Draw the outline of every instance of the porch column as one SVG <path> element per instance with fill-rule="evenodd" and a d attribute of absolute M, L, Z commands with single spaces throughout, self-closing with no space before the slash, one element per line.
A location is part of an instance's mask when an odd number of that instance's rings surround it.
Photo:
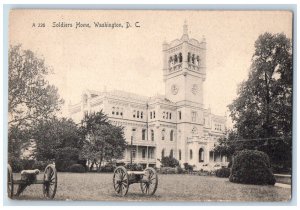
<path fill-rule="evenodd" d="M 149 154 L 148 145 L 147 147 L 147 155 L 146 153 L 147 157 L 146 155 L 147 161 L 146 167 L 150 166 L 149 165 Z"/>
<path fill-rule="evenodd" d="M 136 163 L 139 163 L 139 158 L 138 145 L 136 145 Z"/>

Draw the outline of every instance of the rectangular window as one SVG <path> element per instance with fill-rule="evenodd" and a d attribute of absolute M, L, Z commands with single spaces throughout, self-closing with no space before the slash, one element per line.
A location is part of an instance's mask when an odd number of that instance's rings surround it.
<path fill-rule="evenodd" d="M 155 111 L 153 111 L 153 117 L 155 120 Z"/>
<path fill-rule="evenodd" d="M 172 116 L 170 112 L 169 118 L 170 120 Z"/>
<path fill-rule="evenodd" d="M 137 118 L 139 118 L 139 111 L 137 111 Z"/>
<path fill-rule="evenodd" d="M 152 112 L 150 112 L 150 119 L 152 119 Z"/>
<path fill-rule="evenodd" d="M 167 111 L 166 113 L 166 119 L 168 119 L 168 117 L 169 113 Z"/>
<path fill-rule="evenodd" d="M 136 116 L 136 110 L 134 110 L 133 113 L 133 118 L 137 117 Z"/>
<path fill-rule="evenodd" d="M 180 121 L 181 119 L 181 111 L 178 111 L 178 115 Z"/>
<path fill-rule="evenodd" d="M 142 158 L 145 159 L 146 157 L 146 149 L 142 149 Z"/>
<path fill-rule="evenodd" d="M 141 119 L 143 119 L 143 112 L 141 112 Z"/>
<path fill-rule="evenodd" d="M 146 132 L 146 130 L 144 128 L 142 131 L 142 140 L 145 140 Z"/>
<path fill-rule="evenodd" d="M 192 114 L 192 122 L 196 122 L 197 118 L 197 112 L 193 111 Z"/>

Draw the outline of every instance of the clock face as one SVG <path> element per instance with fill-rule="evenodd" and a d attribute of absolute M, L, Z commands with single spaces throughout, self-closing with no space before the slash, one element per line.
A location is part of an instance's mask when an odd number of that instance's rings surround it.
<path fill-rule="evenodd" d="M 174 83 L 171 87 L 171 92 L 175 95 L 178 93 L 179 89 L 180 88 L 176 85 Z"/>
<path fill-rule="evenodd" d="M 194 95 L 196 95 L 198 93 L 199 89 L 198 85 L 194 84 L 194 86 L 193 84 L 191 90 Z"/>

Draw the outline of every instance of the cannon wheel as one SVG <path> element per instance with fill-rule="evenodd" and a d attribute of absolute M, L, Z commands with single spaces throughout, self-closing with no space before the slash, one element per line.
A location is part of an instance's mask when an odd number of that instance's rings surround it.
<path fill-rule="evenodd" d="M 44 180 L 43 187 L 43 193 L 45 197 L 49 199 L 53 199 L 56 193 L 57 185 L 57 173 L 56 169 L 54 165 L 50 164 L 45 169 L 44 173 L 44 177 L 43 182 Z"/>
<path fill-rule="evenodd" d="M 117 195 L 121 196 L 125 196 L 127 194 L 129 186 L 129 180 L 127 171 L 124 166 L 120 166 L 116 168 L 114 172 L 113 181 L 114 189 Z"/>
<path fill-rule="evenodd" d="M 158 177 L 156 172 L 153 168 L 149 167 L 145 169 L 145 174 L 143 178 L 143 180 L 140 184 L 141 189 L 143 194 L 149 195 L 153 195 L 156 192 L 158 183 Z"/>
<path fill-rule="evenodd" d="M 14 189 L 13 176 L 12 169 L 10 165 L 8 163 L 7 179 L 7 189 L 8 197 L 12 199 L 14 194 Z"/>

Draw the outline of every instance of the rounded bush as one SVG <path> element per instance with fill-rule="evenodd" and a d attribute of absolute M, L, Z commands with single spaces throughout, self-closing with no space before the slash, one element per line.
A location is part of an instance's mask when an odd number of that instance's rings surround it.
<path fill-rule="evenodd" d="M 230 168 L 223 168 L 219 169 L 215 171 L 215 175 L 218 177 L 227 178 L 230 176 Z"/>
<path fill-rule="evenodd" d="M 248 184 L 267 185 L 274 185 L 276 181 L 274 176 L 271 170 L 270 165 L 269 157 L 264 152 L 253 150 L 244 150 L 236 153 L 233 160 L 232 165 L 231 173 L 229 179 L 231 182 Z"/>
<path fill-rule="evenodd" d="M 77 173 L 84 173 L 85 171 L 85 167 L 83 165 L 79 164 L 74 164 L 70 166 L 68 171 L 70 172 Z"/>
<path fill-rule="evenodd" d="M 170 157 L 165 156 L 167 157 L 163 157 L 161 161 L 162 166 L 165 167 L 173 167 L 171 168 L 178 166 L 179 166 L 179 161 L 173 157 L 168 156 Z"/>

